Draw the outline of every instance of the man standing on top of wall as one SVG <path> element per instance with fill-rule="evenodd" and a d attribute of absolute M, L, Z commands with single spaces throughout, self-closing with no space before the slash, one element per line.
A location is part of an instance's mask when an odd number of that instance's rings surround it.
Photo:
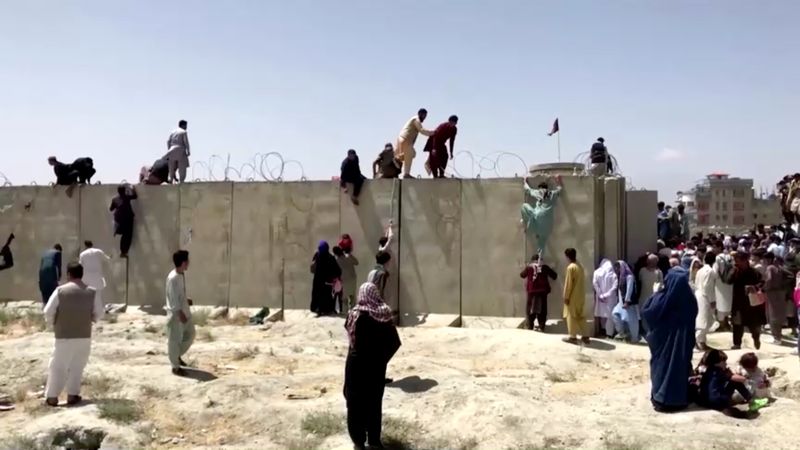
<path fill-rule="evenodd" d="M 453 159 L 454 142 L 457 132 L 458 117 L 452 114 L 447 121 L 439 125 L 428 139 L 425 146 L 424 151 L 429 153 L 428 165 L 434 178 L 444 178 L 444 174 L 448 161 L 448 149 L 446 144 L 449 140 L 449 159 Z"/>
<path fill-rule="evenodd" d="M 599 137 L 596 142 L 592 145 L 590 151 L 591 173 L 596 176 L 604 176 L 610 172 L 610 160 L 606 146 L 605 146 L 603 137 Z"/>
<path fill-rule="evenodd" d="M 180 120 L 178 124 L 178 128 L 171 133 L 167 142 L 169 165 L 169 183 L 177 181 L 181 183 L 185 182 L 187 168 L 189 167 L 190 146 L 189 145 L 187 129 L 188 123 L 184 120 Z M 177 171 L 179 174 L 179 180 L 176 176 Z"/>
<path fill-rule="evenodd" d="M 416 155 L 414 145 L 418 135 L 421 134 L 428 136 L 432 136 L 432 131 L 424 128 L 422 124 L 427 116 L 427 109 L 421 108 L 416 115 L 409 119 L 400 131 L 395 149 L 396 158 L 402 162 L 403 166 L 403 178 L 411 177 L 410 172 L 413 161 Z"/>

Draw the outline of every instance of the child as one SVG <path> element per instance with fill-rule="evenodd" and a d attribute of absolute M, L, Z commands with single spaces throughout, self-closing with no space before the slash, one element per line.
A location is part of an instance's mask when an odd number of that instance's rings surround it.
<path fill-rule="evenodd" d="M 341 275 L 333 281 L 332 290 L 334 302 L 335 307 L 338 307 L 338 313 L 342 315 L 345 311 L 343 309 L 343 287 L 342 278 L 344 275 L 344 269 L 340 260 L 340 257 L 343 257 L 343 253 L 340 247 L 334 246 L 332 250 L 335 257 L 340 270 Z"/>
<path fill-rule="evenodd" d="M 746 379 L 745 384 L 754 398 L 759 399 L 768 399 L 771 397 L 770 392 L 770 381 L 767 375 L 758 366 L 758 357 L 753 353 L 746 353 L 740 358 L 739 365 L 739 369 L 738 374 Z"/>
<path fill-rule="evenodd" d="M 749 405 L 749 412 L 755 412 L 767 405 L 768 399 L 755 399 L 745 385 L 746 378 L 740 375 L 733 374 L 727 366 L 727 356 L 723 351 L 714 349 L 707 352 L 704 356 L 706 370 L 702 375 L 700 382 L 698 403 L 702 406 L 719 411 L 737 417 L 742 412 L 733 408 L 733 393 L 737 391 Z"/>
<path fill-rule="evenodd" d="M 341 271 L 341 278 L 342 292 L 339 301 L 340 314 L 346 311 L 343 307 L 342 303 L 342 299 L 346 299 L 347 303 L 347 310 L 352 309 L 355 304 L 355 299 L 357 278 L 355 266 L 359 264 L 358 259 L 346 248 L 334 247 L 334 254 Z M 352 250 L 352 241 L 349 247 Z"/>

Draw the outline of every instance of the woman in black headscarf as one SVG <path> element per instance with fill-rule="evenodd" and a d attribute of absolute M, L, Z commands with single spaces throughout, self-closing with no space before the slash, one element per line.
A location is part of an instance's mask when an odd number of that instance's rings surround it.
<path fill-rule="evenodd" d="M 313 275 L 312 296 L 310 310 L 316 313 L 320 316 L 325 315 L 332 315 L 335 311 L 335 304 L 333 296 L 333 289 L 335 280 L 341 276 L 341 270 L 334 256 L 330 253 L 327 241 L 320 241 L 317 251 L 313 257 L 310 269 Z"/>

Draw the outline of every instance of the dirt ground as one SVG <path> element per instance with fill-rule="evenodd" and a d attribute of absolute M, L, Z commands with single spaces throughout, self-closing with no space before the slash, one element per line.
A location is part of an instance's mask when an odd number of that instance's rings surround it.
<path fill-rule="evenodd" d="M 6 317 L 0 324 L 0 390 L 17 408 L 0 414 L 0 449 L 45 449 L 55 431 L 71 428 L 100 429 L 106 433 L 103 449 L 352 449 L 344 425 L 344 404 L 341 389 L 347 343 L 342 318 L 315 318 L 300 312 L 288 313 L 285 321 L 259 326 L 247 325 L 244 312 L 198 326 L 197 340 L 186 358 L 197 369 L 189 379 L 172 376 L 165 353 L 164 318 L 130 310 L 97 325 L 91 358 L 84 377 L 84 405 L 73 407 L 44 408 L 41 393 L 53 341 L 34 312 L 15 315 L 0 307 Z M 649 404 L 648 347 L 604 341 L 586 348 L 561 343 L 562 336 L 512 329 L 442 328 L 400 328 L 403 345 L 389 367 L 389 375 L 397 381 L 386 389 L 384 401 L 384 437 L 391 448 L 422 449 L 638 449 L 661 448 L 725 449 L 788 449 L 800 446 L 800 404 L 800 363 L 790 347 L 767 344 L 758 352 L 762 368 L 775 367 L 774 390 L 778 400 L 753 420 L 736 420 L 713 411 L 697 410 L 667 415 L 655 413 Z M 729 349 L 730 334 L 713 334 L 709 343 Z M 742 351 L 728 352 L 734 362 Z"/>

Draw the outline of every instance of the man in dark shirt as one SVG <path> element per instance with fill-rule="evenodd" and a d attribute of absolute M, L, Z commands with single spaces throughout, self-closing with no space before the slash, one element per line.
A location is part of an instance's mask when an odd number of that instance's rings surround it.
<path fill-rule="evenodd" d="M 428 139 L 425 146 L 424 151 L 429 153 L 428 165 L 434 178 L 444 178 L 444 174 L 448 161 L 448 149 L 446 144 L 449 140 L 449 159 L 453 159 L 454 142 L 457 132 L 458 117 L 454 115 L 449 117 L 448 121 L 441 124 L 435 129 L 433 134 Z"/>
<path fill-rule="evenodd" d="M 350 189 L 347 185 L 352 183 L 352 192 L 350 192 L 352 202 L 356 205 L 358 205 L 358 198 L 365 179 L 360 170 L 359 160 L 355 150 L 349 149 L 347 155 L 341 165 L 340 186 L 346 190 L 344 191 L 349 193 Z"/>
<path fill-rule="evenodd" d="M 50 297 L 57 287 L 61 276 L 62 252 L 62 246 L 56 243 L 53 248 L 46 251 L 43 255 L 40 262 L 39 277 L 39 285 L 43 303 L 46 305 Z"/>
<path fill-rule="evenodd" d="M 143 169 L 140 178 L 141 183 L 149 185 L 159 185 L 168 181 L 169 173 L 168 157 L 164 157 L 155 161 L 151 167 Z"/>
<path fill-rule="evenodd" d="M 138 198 L 135 189 L 128 185 L 120 185 L 118 188 L 118 195 L 112 201 L 109 210 L 113 212 L 114 220 L 114 235 L 120 235 L 120 249 L 121 257 L 126 258 L 131 245 L 134 225 L 134 212 L 130 201 Z"/>
<path fill-rule="evenodd" d="M 736 252 L 734 259 L 735 266 L 731 276 L 731 281 L 733 289 L 732 302 L 733 344 L 733 349 L 740 349 L 745 326 L 749 330 L 756 349 L 760 349 L 760 336 L 761 326 L 766 323 L 766 313 L 764 304 L 754 306 L 750 304 L 749 295 L 759 290 L 763 283 L 760 273 L 750 266 L 749 260 L 750 256 L 747 252 Z"/>
<path fill-rule="evenodd" d="M 609 161 L 607 148 L 605 146 L 603 137 L 599 137 L 595 143 L 592 146 L 590 150 L 590 155 L 591 171 L 593 175 L 598 176 L 606 175 L 609 171 Z"/>
<path fill-rule="evenodd" d="M 72 169 L 77 172 L 78 176 L 78 182 L 81 184 L 90 184 L 92 178 L 96 172 L 93 166 L 93 162 L 92 158 L 86 157 L 82 157 L 76 159 L 71 165 Z"/>
<path fill-rule="evenodd" d="M 66 164 L 59 161 L 52 155 L 48 160 L 49 165 L 53 166 L 54 173 L 56 177 L 56 185 L 69 186 L 78 182 L 79 174 L 76 170 L 74 170 L 70 164 Z"/>
<path fill-rule="evenodd" d="M 381 152 L 373 163 L 373 178 L 382 178 L 387 179 L 398 178 L 400 173 L 400 168 L 402 164 L 397 161 L 394 156 L 394 149 L 391 143 L 387 143 L 383 151 Z"/>

